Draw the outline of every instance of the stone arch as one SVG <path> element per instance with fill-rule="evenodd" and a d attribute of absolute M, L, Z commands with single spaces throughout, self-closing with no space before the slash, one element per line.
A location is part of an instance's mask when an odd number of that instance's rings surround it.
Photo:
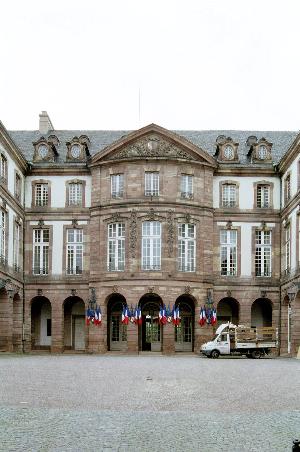
<path fill-rule="evenodd" d="M 252 303 L 251 310 L 251 327 L 271 327 L 272 325 L 272 301 L 266 298 L 258 298 Z"/>
<path fill-rule="evenodd" d="M 9 303 L 9 297 L 7 292 L 3 287 L 0 291 L 0 351 L 9 351 L 11 346 L 10 341 L 11 343 L 10 336 L 10 328 Z"/>
<path fill-rule="evenodd" d="M 174 327 L 175 331 L 175 351 L 182 352 L 190 352 L 194 351 L 194 341 L 195 319 L 195 311 L 196 299 L 192 295 L 188 294 L 182 294 L 177 298 L 175 303 L 175 307 L 179 306 L 181 321 L 179 325 Z"/>
<path fill-rule="evenodd" d="M 218 302 L 217 309 L 217 320 L 218 324 L 225 323 L 229 321 L 234 324 L 237 325 L 239 324 L 239 317 L 240 307 L 239 303 L 235 298 L 231 297 L 225 297 Z"/>
<path fill-rule="evenodd" d="M 122 294 L 118 293 L 114 293 L 109 295 L 106 299 L 107 311 L 107 349 L 110 351 L 127 351 L 127 325 L 122 325 L 122 312 L 123 308 L 127 303 L 125 298 Z"/>
<path fill-rule="evenodd" d="M 13 351 L 22 351 L 22 339 L 23 317 L 23 304 L 20 296 L 18 293 L 14 295 L 13 302 L 13 324 L 12 329 L 13 333 L 12 337 L 13 347 Z"/>
<path fill-rule="evenodd" d="M 49 299 L 43 296 L 35 296 L 31 301 L 31 349 L 50 349 L 52 341 L 52 307 Z"/>
<path fill-rule="evenodd" d="M 64 314 L 64 350 L 86 351 L 86 337 L 85 314 L 85 306 L 84 302 L 81 297 L 75 296 L 70 296 L 64 300 L 63 306 Z"/>
<path fill-rule="evenodd" d="M 163 300 L 158 294 L 154 293 L 145 293 L 140 299 L 138 304 L 141 310 L 142 316 L 142 324 L 138 328 L 138 335 L 139 351 L 147 351 L 158 352 L 162 351 L 163 335 L 163 329 L 159 321 L 159 312 L 160 308 L 163 304 Z"/>

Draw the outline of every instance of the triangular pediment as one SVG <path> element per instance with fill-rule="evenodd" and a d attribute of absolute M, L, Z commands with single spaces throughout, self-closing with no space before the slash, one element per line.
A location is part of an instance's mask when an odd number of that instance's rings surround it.
<path fill-rule="evenodd" d="M 211 166 L 216 166 L 214 159 L 207 153 L 184 138 L 176 134 L 154 124 L 152 124 L 137 131 L 133 132 L 122 138 L 94 156 L 91 163 L 92 166 L 109 161 L 115 161 L 143 159 L 171 159 L 197 162 Z"/>

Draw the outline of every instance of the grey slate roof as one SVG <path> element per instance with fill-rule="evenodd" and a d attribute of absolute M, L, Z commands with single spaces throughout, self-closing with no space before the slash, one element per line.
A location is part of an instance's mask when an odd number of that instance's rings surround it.
<path fill-rule="evenodd" d="M 227 137 L 231 137 L 234 141 L 239 143 L 238 152 L 241 163 L 234 166 L 248 166 L 250 163 L 247 157 L 248 149 L 246 142 L 249 136 L 256 136 L 258 140 L 263 137 L 268 141 L 273 143 L 272 152 L 274 165 L 278 163 L 284 155 L 297 136 L 299 132 L 293 131 L 248 131 L 226 130 L 213 130 L 199 131 L 185 130 L 187 131 L 178 130 L 173 132 L 185 138 L 205 151 L 214 157 L 216 150 L 216 140 L 219 135 L 224 135 Z M 89 152 L 93 155 L 101 151 L 106 147 L 122 137 L 127 135 L 132 131 L 111 131 L 79 130 L 53 130 L 46 135 L 55 134 L 58 138 L 60 142 L 58 149 L 59 154 L 58 163 L 65 163 L 66 151 L 66 142 L 71 141 L 75 136 L 86 135 L 90 141 Z M 34 148 L 32 143 L 39 140 L 42 135 L 38 130 L 34 131 L 9 131 L 10 135 L 28 162 L 32 161 Z"/>

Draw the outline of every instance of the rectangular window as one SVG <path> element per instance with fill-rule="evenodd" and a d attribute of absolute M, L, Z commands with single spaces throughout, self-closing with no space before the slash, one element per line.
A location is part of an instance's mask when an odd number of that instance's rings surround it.
<path fill-rule="evenodd" d="M 152 221 L 147 221 L 142 223 L 142 270 L 161 270 L 161 223 L 157 221 L 151 222 Z"/>
<path fill-rule="evenodd" d="M 15 195 L 17 200 L 20 201 L 21 199 L 21 179 L 19 175 L 17 174 L 16 173 L 15 182 Z"/>
<path fill-rule="evenodd" d="M 51 319 L 47 319 L 47 334 L 46 332 L 47 337 L 51 337 Z"/>
<path fill-rule="evenodd" d="M 195 225 L 191 224 L 179 224 L 178 229 L 178 271 L 191 272 L 195 271 Z"/>
<path fill-rule="evenodd" d="M 40 183 L 35 185 L 35 206 L 47 206 L 48 204 L 48 184 L 46 183 Z"/>
<path fill-rule="evenodd" d="M 20 231 L 21 229 L 19 224 L 15 222 L 14 227 L 15 228 L 14 233 L 14 239 L 13 258 L 14 270 L 17 271 L 19 271 L 20 270 L 19 265 L 20 261 L 19 257 L 20 245 Z"/>
<path fill-rule="evenodd" d="M 146 172 L 145 175 L 145 196 L 159 196 L 159 172 Z"/>
<path fill-rule="evenodd" d="M 285 228 L 285 268 L 286 272 L 290 272 L 291 256 L 291 243 L 290 238 L 291 240 L 290 231 L 290 225 L 288 224 Z"/>
<path fill-rule="evenodd" d="M 258 185 L 257 188 L 257 207 L 260 208 L 266 208 L 270 207 L 270 186 L 268 185 Z"/>
<path fill-rule="evenodd" d="M 222 207 L 235 207 L 237 203 L 236 192 L 236 185 L 232 184 L 226 184 L 222 185 Z"/>
<path fill-rule="evenodd" d="M 181 197 L 184 198 L 192 198 L 193 196 L 193 177 L 192 175 L 188 175 L 182 174 L 181 177 Z"/>
<path fill-rule="evenodd" d="M 258 277 L 267 277 L 271 276 L 271 256 L 272 250 L 271 245 L 271 231 L 262 231 L 258 230 L 260 231 L 255 231 L 255 275 Z"/>
<path fill-rule="evenodd" d="M 125 267 L 125 223 L 113 223 L 108 225 L 108 254 L 107 261 L 108 271 L 124 271 Z"/>
<path fill-rule="evenodd" d="M 66 250 L 67 254 L 66 259 L 67 257 L 67 275 L 81 275 L 83 268 L 83 229 L 67 229 L 67 248 Z"/>
<path fill-rule="evenodd" d="M 7 161 L 4 155 L 2 154 L 1 153 L 0 160 L 0 182 L 6 182 L 7 176 Z"/>
<path fill-rule="evenodd" d="M 114 174 L 116 175 L 111 175 L 111 197 L 114 198 L 122 198 L 124 194 L 124 174 Z"/>
<path fill-rule="evenodd" d="M 38 275 L 48 275 L 49 271 L 49 229 L 34 229 L 33 232 L 33 274 Z"/>
<path fill-rule="evenodd" d="M 82 184 L 80 183 L 70 183 L 69 186 L 69 194 L 68 205 L 71 206 L 82 206 Z"/>
<path fill-rule="evenodd" d="M 290 175 L 288 175 L 285 179 L 284 183 L 285 197 L 285 203 L 287 203 L 291 198 L 291 186 Z"/>
<path fill-rule="evenodd" d="M 1 208 L 0 213 L 0 261 L 3 263 L 5 263 L 6 253 L 6 214 Z"/>
<path fill-rule="evenodd" d="M 237 230 L 220 230 L 221 266 L 221 275 L 230 276 L 236 276 L 237 272 Z"/>

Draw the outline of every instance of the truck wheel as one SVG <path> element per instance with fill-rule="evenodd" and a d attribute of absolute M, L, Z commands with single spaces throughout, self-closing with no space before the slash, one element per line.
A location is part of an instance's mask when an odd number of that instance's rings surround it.
<path fill-rule="evenodd" d="M 257 359 L 261 357 L 261 353 L 260 350 L 253 350 L 251 354 L 252 358 Z"/>
<path fill-rule="evenodd" d="M 220 353 L 218 350 L 213 350 L 210 355 L 211 358 L 216 359 L 219 357 Z"/>

